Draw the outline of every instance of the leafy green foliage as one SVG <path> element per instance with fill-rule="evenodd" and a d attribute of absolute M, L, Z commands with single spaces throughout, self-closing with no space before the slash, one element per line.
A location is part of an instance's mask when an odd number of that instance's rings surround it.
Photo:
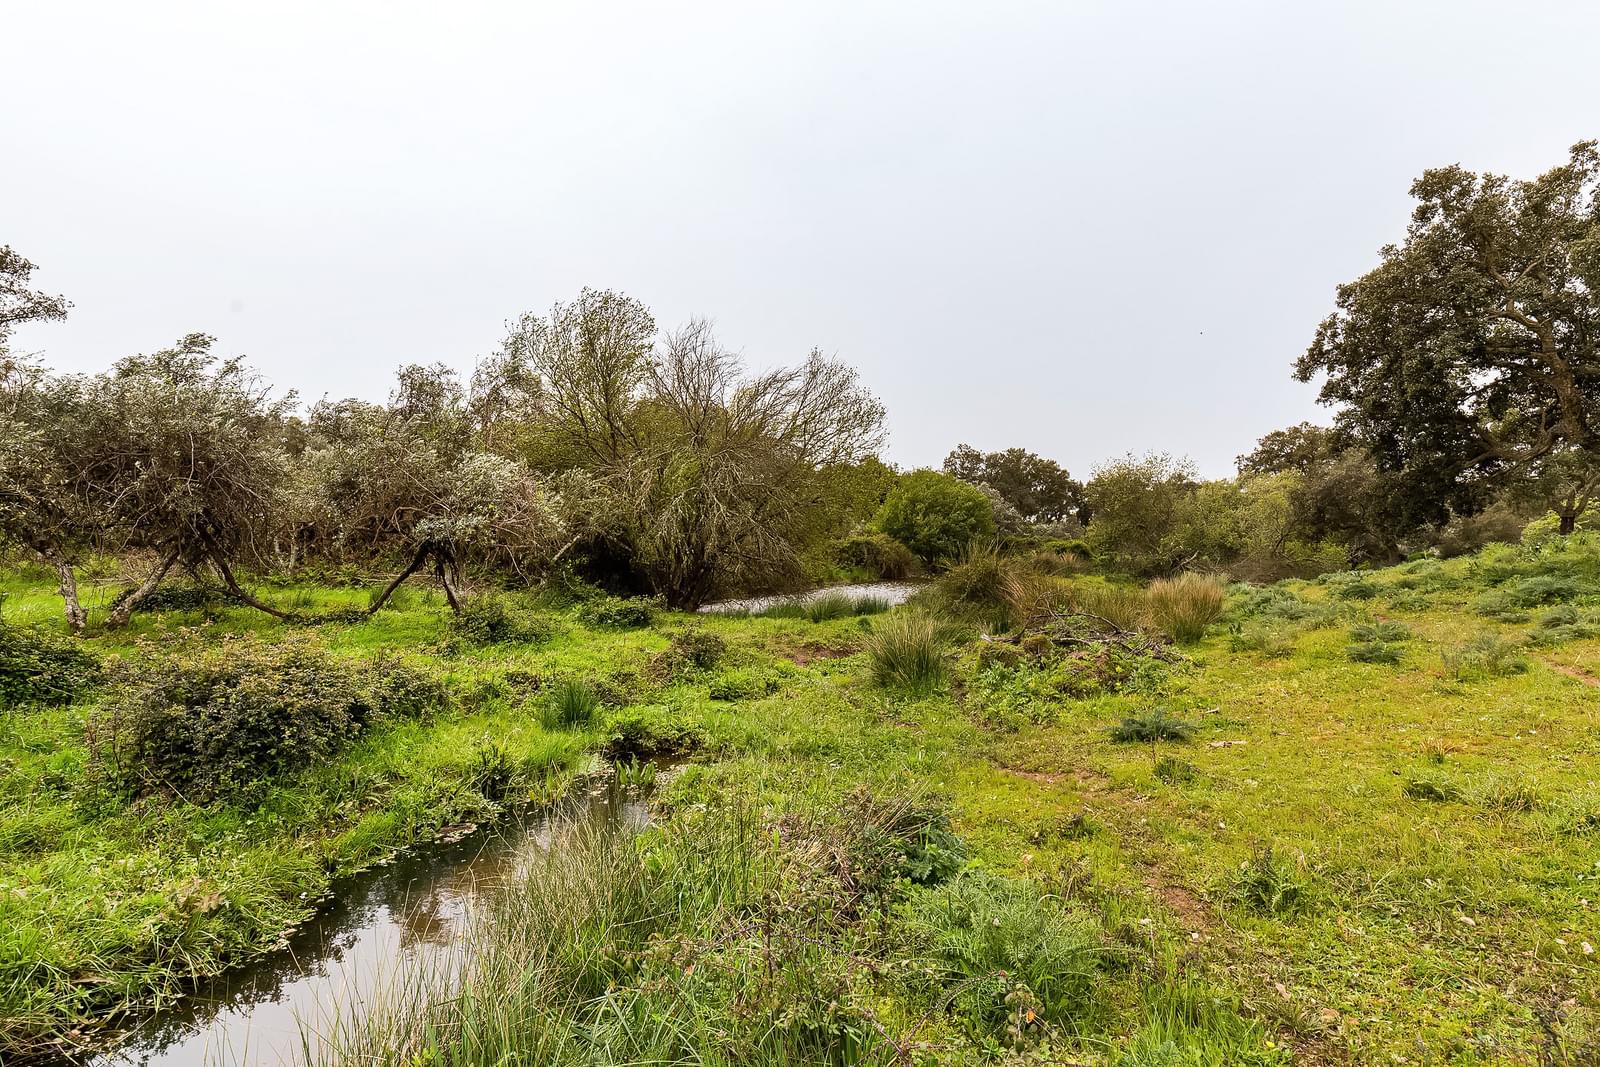
<path fill-rule="evenodd" d="M 602 628 L 631 629 L 647 628 L 653 625 L 659 607 L 653 599 L 635 597 L 629 598 L 604 596 L 586 601 L 579 606 L 578 613 L 580 619 L 589 626 Z"/>
<path fill-rule="evenodd" d="M 857 530 L 834 545 L 834 559 L 844 567 L 863 572 L 871 577 L 883 580 L 897 580 L 907 578 L 916 571 L 917 558 L 909 548 L 884 532 L 872 530 Z"/>
<path fill-rule="evenodd" d="M 930 470 L 918 470 L 905 475 L 888 496 L 876 519 L 878 528 L 903 544 L 925 563 L 939 564 L 956 559 L 974 542 L 986 542 L 995 538 L 996 526 L 991 503 L 981 490 L 950 475 Z"/>
<path fill-rule="evenodd" d="M 548 641 L 554 634 L 554 627 L 548 619 L 517 610 L 502 596 L 487 595 L 474 598 L 465 602 L 450 623 L 451 632 L 469 644 L 482 645 L 505 643 L 534 644 Z"/>
<path fill-rule="evenodd" d="M 1166 707 L 1156 707 L 1149 710 L 1127 715 L 1110 730 L 1111 740 L 1124 743 L 1171 741 L 1180 742 L 1190 740 L 1197 728 L 1194 723 L 1172 716 Z"/>
<path fill-rule="evenodd" d="M 13 626 L 0 619 L 0 709 L 32 703 L 53 704 L 69 703 L 89 690 L 100 679 L 100 669 L 97 659 L 77 642 L 36 629 Z"/>
<path fill-rule="evenodd" d="M 1269 847 L 1259 849 L 1248 861 L 1241 864 L 1232 881 L 1231 892 L 1234 899 L 1240 904 L 1267 915 L 1280 916 L 1294 913 L 1305 907 L 1309 901 L 1308 886 L 1297 864 L 1283 857 Z"/>
<path fill-rule="evenodd" d="M 416 713 L 437 691 L 402 682 L 384 682 L 384 663 L 361 670 L 338 660 L 305 639 L 270 645 L 247 637 L 195 652 L 179 651 L 168 657 L 155 656 L 131 668 L 112 697 L 90 720 L 89 739 L 93 760 L 120 786 L 135 794 L 172 794 L 192 800 L 206 800 L 239 792 L 276 775 L 296 770 L 335 754 L 368 725 L 386 717 Z"/>

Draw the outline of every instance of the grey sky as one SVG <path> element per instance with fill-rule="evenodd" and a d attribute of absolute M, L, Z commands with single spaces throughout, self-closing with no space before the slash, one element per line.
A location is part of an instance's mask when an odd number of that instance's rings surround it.
<path fill-rule="evenodd" d="M 659 3 L 80 3 L 0 0 L 0 58 L 10 101 L 0 113 L 0 239 L 40 264 L 39 283 L 76 302 L 68 323 L 24 328 L 16 341 L 61 369 L 90 370 L 200 329 L 301 395 L 382 397 L 398 363 L 441 360 L 464 369 L 499 343 L 505 320 L 597 285 L 642 298 L 666 325 L 702 313 L 756 367 L 794 360 L 815 344 L 853 363 L 889 407 L 892 460 L 936 465 L 954 443 L 1035 448 L 1079 472 L 1128 449 L 1189 453 L 1207 474 L 1224 474 L 1262 432 L 1322 413 L 1288 373 L 1342 281 L 1358 276 L 1404 228 L 1409 180 L 1439 163 L 1529 175 L 1561 161 L 1571 142 L 1600 135 L 1600 3 L 1421 3 Z"/>

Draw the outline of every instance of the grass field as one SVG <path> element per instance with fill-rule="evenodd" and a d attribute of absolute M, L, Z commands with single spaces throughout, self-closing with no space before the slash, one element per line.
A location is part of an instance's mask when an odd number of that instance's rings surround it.
<path fill-rule="evenodd" d="M 658 799 L 664 816 L 635 854 L 596 849 L 591 868 L 544 871 L 550 887 L 587 886 L 615 912 L 516 911 L 517 946 L 493 948 L 501 987 L 519 966 L 575 976 L 569 986 L 483 1006 L 471 1029 L 455 1007 L 432 1009 L 430 1057 L 490 1063 L 489 1017 L 508 1047 L 546 1048 L 550 1062 L 653 1057 L 681 1062 L 786 1062 L 813 1045 L 843 1062 L 1214 1064 L 1251 1063 L 1594 1063 L 1600 1051 L 1600 643 L 1588 618 L 1600 552 L 1590 545 L 1555 554 L 1493 548 L 1481 556 L 1230 593 L 1226 618 L 1176 658 L 1064 691 L 1060 665 L 994 661 L 971 625 L 948 628 L 944 680 L 922 695 L 876 685 L 864 643 L 907 608 L 866 617 L 724 619 L 666 614 L 635 630 L 587 622 L 583 612 L 512 594 L 514 613 L 543 620 L 537 639 L 478 645 L 452 638 L 442 602 L 418 592 L 368 622 L 313 626 L 311 640 L 353 661 L 393 650 L 450 681 L 453 704 L 429 717 L 374 727 L 333 761 L 276 780 L 243 802 L 119 796 L 89 775 L 83 730 L 95 704 L 7 709 L 0 726 L 0 1045 L 17 1051 L 177 994 L 187 980 L 272 948 L 340 875 L 512 805 L 552 797 L 602 753 L 686 750 L 694 762 Z M 299 630 L 229 606 L 138 615 L 126 634 L 87 642 L 105 657 L 156 657 L 187 628 L 279 639 Z M 864 825 L 901 808 L 923 812 L 890 885 L 863 888 Z M 58 604 L 43 574 L 20 569 L 0 581 L 8 623 L 57 625 Z M 584 678 L 603 702 L 592 723 L 545 727 L 543 691 L 564 678 Z M 347 1043 L 351 1062 L 422 1062 L 392 1018 Z M 790 930 L 786 985 L 761 986 L 771 1002 L 736 996 L 775 930 Z M 361 605 L 365 590 L 291 586 L 268 591 L 309 611 Z M 1186 727 L 1170 740 L 1119 742 L 1112 729 L 1159 707 Z M 941 810 L 964 848 L 961 874 L 921 865 Z M 749 1016 L 811 997 L 827 1011 L 757 1028 Z M 689 630 L 722 638 L 714 664 L 675 657 Z M 745 956 L 708 932 L 764 917 Z M 548 936 L 556 928 L 590 931 L 581 961 Z M 655 1018 L 649 1039 L 619 1021 Z M 686 996 L 710 1014 L 674 1015 Z"/>

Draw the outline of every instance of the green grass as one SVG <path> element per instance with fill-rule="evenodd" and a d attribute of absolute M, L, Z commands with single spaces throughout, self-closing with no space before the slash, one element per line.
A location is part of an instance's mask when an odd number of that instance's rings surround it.
<path fill-rule="evenodd" d="M 883 1034 L 938 1063 L 979 1063 L 1020 1046 L 1038 1062 L 1113 1064 L 1457 1063 L 1586 1062 L 1600 1033 L 1600 707 L 1600 641 L 1582 629 L 1592 605 L 1590 557 L 1569 546 L 1535 553 L 1496 549 L 1477 556 L 1229 593 L 1226 616 L 1170 667 L 1134 684 L 1059 685 L 1072 672 L 1112 669 L 1085 656 L 1004 668 L 1033 710 L 998 724 L 973 643 L 912 610 L 826 620 L 671 616 L 632 631 L 566 611 L 542 642 L 451 643 L 444 608 L 421 594 L 364 622 L 313 628 L 329 651 L 358 659 L 401 647 L 451 679 L 456 709 L 368 734 L 332 762 L 275 782 L 246 804 L 123 799 L 95 787 L 85 763 L 82 728 L 95 703 L 0 712 L 0 1033 L 15 1047 L 266 949 L 309 912 L 335 875 L 421 843 L 451 822 L 491 819 L 510 802 L 548 797 L 603 747 L 640 778 L 656 745 L 693 760 L 657 782 L 657 829 L 562 850 L 508 897 L 471 978 L 480 996 L 447 1000 L 404 989 L 368 1028 L 341 1034 L 342 1062 L 552 1062 L 808 1062 L 849 1049 L 885 1063 Z M 125 634 L 87 642 L 103 656 L 185 625 L 271 637 L 299 631 L 225 604 L 206 621 L 190 611 L 138 613 Z M 28 570 L 0 575 L 6 620 L 61 625 L 47 575 Z M 659 671 L 675 625 L 692 621 L 727 644 L 714 670 Z M 607 705 L 589 727 L 545 729 L 550 687 L 588 678 Z M 1112 728 L 1160 709 L 1193 728 L 1186 744 L 1119 744 Z M 893 807 L 894 797 L 947 810 L 953 839 L 858 806 L 861 788 Z M 1501 586 L 1538 603 L 1525 623 L 1476 615 L 1478 599 Z M 270 592 L 324 610 L 361 605 L 364 589 L 289 587 Z M 886 846 L 905 862 L 892 885 L 852 889 Z M 1397 663 L 1352 661 L 1351 640 L 1406 649 Z M 1121 621 L 1149 626 L 1145 596 L 1127 592 Z M 1576 581 L 1519 584 L 1545 574 Z"/>

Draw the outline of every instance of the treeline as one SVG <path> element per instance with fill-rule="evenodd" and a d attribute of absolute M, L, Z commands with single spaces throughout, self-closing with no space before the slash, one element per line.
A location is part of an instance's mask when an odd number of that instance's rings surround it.
<path fill-rule="evenodd" d="M 1266 435 L 1230 479 L 1200 480 L 1189 462 L 1159 454 L 1108 462 L 1081 483 L 1053 461 L 1019 449 L 985 453 L 962 444 L 939 470 L 899 474 L 879 460 L 885 412 L 848 367 L 815 351 L 795 366 L 751 375 L 702 320 L 661 332 L 647 307 L 620 293 L 595 290 L 514 323 L 501 349 L 464 381 L 443 365 L 402 367 L 388 403 L 324 402 L 302 410 L 200 334 L 97 375 L 61 375 L 8 352 L 16 323 L 64 318 L 68 302 L 29 287 L 32 263 L 0 248 L 0 542 L 25 547 L 56 570 L 71 627 L 86 626 L 75 570 L 91 552 L 147 553 L 152 567 L 112 608 L 105 624 L 117 627 L 174 571 L 211 575 L 241 601 L 284 615 L 241 585 L 235 566 L 281 571 L 329 561 L 393 561 L 393 578 L 372 597 L 373 612 L 408 575 L 429 571 L 456 608 L 465 569 L 483 566 L 530 582 L 563 565 L 613 588 L 650 593 L 683 608 L 721 593 L 786 588 L 845 566 L 888 577 L 948 562 L 976 543 L 1048 545 L 1141 576 L 1201 567 L 1265 579 L 1394 560 L 1422 548 L 1456 552 L 1515 535 L 1529 518 L 1554 511 L 1556 533 L 1577 530 L 1600 483 L 1600 147 L 1586 141 L 1562 165 L 1526 182 L 1449 167 L 1428 171 L 1411 188 L 1418 203 L 1404 244 L 1385 247 L 1374 271 L 1338 289 L 1337 306 L 1294 369 L 1337 411 L 1332 429 L 1304 424 Z"/>

